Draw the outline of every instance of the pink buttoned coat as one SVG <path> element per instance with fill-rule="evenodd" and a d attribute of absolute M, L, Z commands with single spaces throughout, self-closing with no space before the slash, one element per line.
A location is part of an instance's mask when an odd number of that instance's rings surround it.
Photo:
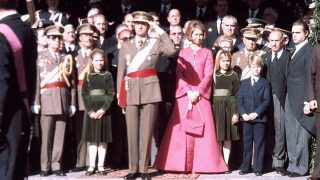
<path fill-rule="evenodd" d="M 224 161 L 217 142 L 213 116 L 210 101 L 214 63 L 213 60 L 213 56 L 210 50 L 205 48 L 202 48 L 196 51 L 192 50 L 189 46 L 189 48 L 182 49 L 178 58 L 177 71 L 177 78 L 176 101 L 174 109 L 167 128 L 154 165 L 157 169 L 169 171 L 191 172 L 204 173 L 214 173 L 223 172 L 228 170 L 227 166 Z M 202 98 L 197 104 L 193 106 L 192 112 L 188 114 L 188 118 L 196 119 L 199 121 L 204 120 L 205 124 L 204 130 L 202 136 L 194 136 L 185 132 L 181 127 L 181 123 L 186 112 L 189 101 L 187 94 L 187 90 L 197 91 L 201 94 Z M 199 108 L 203 116 L 203 119 L 200 114 Z"/>

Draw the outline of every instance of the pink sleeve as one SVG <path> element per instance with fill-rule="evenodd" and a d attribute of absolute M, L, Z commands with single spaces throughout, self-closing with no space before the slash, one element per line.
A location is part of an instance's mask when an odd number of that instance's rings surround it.
<path fill-rule="evenodd" d="M 176 76 L 177 88 L 176 93 L 176 97 L 180 97 L 186 94 L 188 90 L 191 90 L 191 88 L 185 79 L 184 75 L 186 68 L 185 64 L 186 62 L 183 55 L 183 50 L 181 50 L 177 60 Z"/>
<path fill-rule="evenodd" d="M 204 98 L 209 99 L 210 99 L 212 86 L 213 72 L 214 65 L 212 52 L 209 49 L 206 54 L 205 61 L 205 65 L 204 70 L 203 77 L 201 80 L 200 84 L 196 87 L 193 88 L 193 90 L 195 90 L 199 92 Z"/>

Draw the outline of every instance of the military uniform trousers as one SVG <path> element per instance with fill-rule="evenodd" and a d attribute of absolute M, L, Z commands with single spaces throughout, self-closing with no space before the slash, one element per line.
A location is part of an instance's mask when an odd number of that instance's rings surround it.
<path fill-rule="evenodd" d="M 41 127 L 42 138 L 41 153 L 41 170 L 44 171 L 54 171 L 61 170 L 61 164 L 65 134 L 66 123 L 67 119 L 67 115 L 41 115 L 40 121 Z"/>
<path fill-rule="evenodd" d="M 84 115 L 84 111 L 79 110 L 79 111 L 76 112 L 74 119 L 74 125 L 75 139 L 77 148 L 76 163 L 75 167 L 79 167 L 80 168 L 84 167 L 89 166 L 89 163 L 87 149 L 87 142 L 81 140 L 82 138 L 83 123 Z"/>
<path fill-rule="evenodd" d="M 151 147 L 151 141 L 153 133 L 154 125 L 157 117 L 158 107 L 158 103 L 149 103 L 151 104 L 133 105 L 126 105 L 126 117 L 127 131 L 128 143 L 129 165 L 129 171 L 132 173 L 140 172 L 141 173 L 147 173 L 150 155 Z"/>

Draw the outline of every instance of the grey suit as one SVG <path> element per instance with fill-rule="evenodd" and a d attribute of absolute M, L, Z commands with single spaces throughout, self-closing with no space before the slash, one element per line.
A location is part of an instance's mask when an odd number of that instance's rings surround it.
<path fill-rule="evenodd" d="M 309 147 L 308 142 L 311 137 L 311 133 L 315 133 L 314 117 L 305 116 L 303 113 L 304 100 L 305 92 L 305 80 L 307 64 L 310 59 L 310 52 L 309 52 L 312 47 L 308 42 L 292 57 L 287 66 L 287 92 L 285 106 L 285 113 L 287 118 L 285 122 L 286 137 L 287 141 L 287 146 L 289 161 L 288 171 L 297 173 L 303 175 L 307 173 L 309 164 Z"/>
<path fill-rule="evenodd" d="M 146 173 L 150 154 L 151 143 L 151 139 L 153 132 L 154 124 L 157 116 L 158 102 L 162 100 L 158 76 L 154 75 L 141 78 L 131 78 L 128 82 L 127 98 L 126 113 L 129 159 L 129 169 L 131 173 L 141 172 L 142 173 Z M 141 65 L 138 71 L 153 68 L 155 68 L 158 60 L 161 55 L 173 55 L 175 51 L 174 45 L 173 44 L 166 33 L 165 33 L 160 36 L 148 54 L 147 58 Z M 132 60 L 133 58 L 139 51 L 135 44 L 135 39 L 124 43 L 121 48 L 119 53 L 118 60 L 119 64 L 117 78 L 117 92 L 120 92 L 121 81 L 126 74 L 127 66 Z M 150 43 L 150 39 L 147 39 L 142 46 L 141 49 L 143 49 Z"/>
<path fill-rule="evenodd" d="M 275 135 L 274 139 L 275 143 L 275 146 L 273 150 L 273 158 L 272 167 L 284 167 L 285 157 L 285 122 L 284 105 L 286 88 L 285 84 L 286 80 L 286 66 L 290 58 L 289 54 L 290 53 L 283 49 L 281 56 L 278 57 L 278 59 L 272 59 L 272 50 L 263 56 L 263 60 L 265 65 L 266 75 L 267 79 L 270 81 L 271 85 L 272 92 L 273 106 L 269 106 L 268 115 L 269 118 L 274 120 L 274 127 Z M 271 134 L 268 135 L 271 136 Z"/>

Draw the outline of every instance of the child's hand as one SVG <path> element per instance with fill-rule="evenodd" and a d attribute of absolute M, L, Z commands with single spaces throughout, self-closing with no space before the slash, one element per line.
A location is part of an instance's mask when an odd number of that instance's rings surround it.
<path fill-rule="evenodd" d="M 92 119 L 96 119 L 96 113 L 95 112 L 91 112 L 89 115 L 90 118 Z"/>
<path fill-rule="evenodd" d="M 250 121 L 251 120 L 255 120 L 258 116 L 258 114 L 254 112 L 255 113 L 250 113 L 249 116 Z"/>
<path fill-rule="evenodd" d="M 250 118 L 247 114 L 243 114 L 242 117 L 244 121 L 249 121 L 250 119 Z"/>
<path fill-rule="evenodd" d="M 233 115 L 232 120 L 232 124 L 234 124 L 238 122 L 239 120 L 239 116 L 237 115 Z"/>
<path fill-rule="evenodd" d="M 101 109 L 99 109 L 96 113 L 96 119 L 101 119 L 105 113 L 105 111 Z"/>

